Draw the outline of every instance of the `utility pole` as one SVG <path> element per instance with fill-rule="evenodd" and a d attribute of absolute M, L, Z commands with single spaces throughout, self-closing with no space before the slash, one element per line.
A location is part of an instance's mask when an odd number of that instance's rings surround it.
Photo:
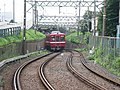
<path fill-rule="evenodd" d="M 32 23 L 33 21 L 32 25 L 34 29 L 34 8 L 32 8 Z M 33 4 L 32 7 L 34 6 Z"/>
<path fill-rule="evenodd" d="M 13 22 L 15 22 L 15 0 L 13 0 Z"/>
<path fill-rule="evenodd" d="M 120 24 L 120 0 L 119 1 L 119 26 Z"/>
<path fill-rule="evenodd" d="M 78 25 L 77 36 L 79 36 L 80 23 L 79 24 L 80 20 L 80 16 L 81 4 L 81 0 L 80 0 L 79 5 L 79 12 L 78 21 Z"/>
<path fill-rule="evenodd" d="M 23 55 L 26 54 L 26 0 L 24 0 L 24 22 L 23 29 L 24 27 L 23 32 L 23 36 L 22 49 L 22 53 Z"/>
<path fill-rule="evenodd" d="M 36 35 L 37 25 L 37 1 L 35 1 L 35 33 Z"/>
<path fill-rule="evenodd" d="M 0 9 L 0 23 L 2 20 L 1 8 Z"/>
<path fill-rule="evenodd" d="M 5 9 L 6 5 L 4 2 L 4 20 L 3 20 L 5 23 L 6 13 L 6 9 L 5 11 L 6 7 Z"/>
<path fill-rule="evenodd" d="M 103 20 L 103 27 L 102 36 L 106 35 L 105 34 L 105 31 L 106 27 L 105 29 L 106 25 L 106 0 L 104 0 L 104 7 Z"/>
<path fill-rule="evenodd" d="M 95 37 L 96 29 L 96 0 L 94 0 L 94 27 L 93 34 Z"/>
<path fill-rule="evenodd" d="M 119 44 L 120 32 L 120 0 L 119 1 L 119 24 L 117 26 L 117 33 L 116 38 L 117 36 L 116 43 L 116 50 L 119 50 Z"/>
<path fill-rule="evenodd" d="M 88 31 L 89 32 L 90 31 L 89 28 L 90 28 L 89 25 L 90 20 L 89 15 L 90 17 L 89 12 L 89 5 L 88 8 L 87 19 Z"/>

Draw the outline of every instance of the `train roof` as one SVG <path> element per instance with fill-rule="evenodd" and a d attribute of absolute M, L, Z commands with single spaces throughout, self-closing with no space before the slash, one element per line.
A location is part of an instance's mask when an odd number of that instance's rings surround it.
<path fill-rule="evenodd" d="M 66 34 L 59 32 L 61 31 L 53 31 L 49 34 L 46 35 L 54 35 L 59 34 L 60 35 L 64 35 Z"/>

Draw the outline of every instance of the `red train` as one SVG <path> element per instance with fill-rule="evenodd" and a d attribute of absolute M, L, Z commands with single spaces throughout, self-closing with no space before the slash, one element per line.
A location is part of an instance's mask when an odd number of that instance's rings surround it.
<path fill-rule="evenodd" d="M 60 32 L 61 31 L 52 31 L 51 34 L 46 34 L 45 44 L 45 48 L 49 50 L 55 50 L 53 51 L 60 50 L 64 49 L 66 43 L 65 38 L 65 34 Z"/>

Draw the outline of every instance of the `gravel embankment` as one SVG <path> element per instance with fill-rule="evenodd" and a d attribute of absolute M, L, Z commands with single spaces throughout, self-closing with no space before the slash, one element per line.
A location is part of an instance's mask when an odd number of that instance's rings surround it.
<path fill-rule="evenodd" d="M 13 90 L 12 86 L 13 88 L 12 84 L 13 82 L 12 81 L 14 73 L 21 64 L 35 57 L 29 57 L 27 58 L 13 62 L 6 65 L 0 70 L 0 75 L 3 79 L 4 83 L 4 87 L 3 85 L 4 90 Z"/>
<path fill-rule="evenodd" d="M 76 68 L 78 72 L 79 70 L 79 74 L 80 73 L 84 76 L 88 78 L 90 80 L 98 84 L 99 85 L 107 88 L 107 90 L 120 90 L 120 86 L 117 86 L 112 83 L 111 83 L 107 81 L 102 78 L 99 77 L 92 73 L 83 66 L 80 60 L 80 58 L 78 58 L 77 52 L 74 56 L 73 61 L 73 63 L 72 61 L 74 68 L 75 66 L 75 70 Z M 99 66 L 98 68 L 98 65 L 91 62 L 87 63 L 90 65 L 92 69 L 97 71 L 98 72 L 102 73 L 104 76 L 106 74 L 105 70 Z M 112 79 L 112 76 L 111 77 Z"/>
<path fill-rule="evenodd" d="M 48 64 L 45 69 L 46 77 L 47 77 L 49 81 L 56 90 L 93 90 L 92 88 L 85 84 L 81 81 L 79 80 L 71 74 L 68 70 L 66 66 L 66 62 L 68 57 L 70 54 L 71 53 L 65 53 L 62 55 L 57 57 Z"/>
<path fill-rule="evenodd" d="M 91 87 L 85 84 L 81 81 L 77 79 L 74 75 L 69 72 L 66 66 L 66 62 L 68 57 L 70 54 L 71 53 L 64 53 L 57 57 L 49 63 L 48 64 L 45 68 L 45 72 L 46 76 L 51 84 L 53 85 L 56 90 L 94 90 Z M 46 58 L 39 60 L 33 63 L 26 68 L 22 73 L 21 79 L 23 90 L 45 90 L 44 86 L 43 85 L 39 79 L 38 74 L 38 67 L 43 63 Z M 89 71 L 82 65 L 78 54 L 76 53 L 73 58 L 73 65 L 80 73 L 88 78 L 93 81 L 104 87 L 107 87 L 108 90 L 120 90 L 120 87 L 118 87 L 109 82 L 105 81 L 105 80 L 100 78 L 93 74 Z M 9 65 L 4 66 L 4 68 L 0 70 L 0 76 L 2 76 L 4 80 L 4 90 L 13 90 L 12 85 L 12 78 L 15 71 L 21 64 L 35 57 L 28 57 L 28 58 L 18 61 L 7 64 Z M 101 70 L 99 66 L 95 66 L 98 65 L 91 62 L 87 63 L 94 69 L 101 72 L 102 73 L 106 73 L 105 70 L 103 72 L 103 67 Z"/>
<path fill-rule="evenodd" d="M 39 78 L 38 71 L 40 65 L 48 58 L 49 58 L 49 56 L 38 60 L 34 62 L 33 62 L 26 67 L 25 68 L 22 72 L 21 75 L 20 79 L 22 88 L 22 90 L 46 90 L 41 81 Z"/>

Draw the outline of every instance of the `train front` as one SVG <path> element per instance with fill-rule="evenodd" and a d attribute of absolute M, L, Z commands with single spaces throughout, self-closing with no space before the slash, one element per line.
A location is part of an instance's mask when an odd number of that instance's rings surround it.
<path fill-rule="evenodd" d="M 48 40 L 49 43 L 48 48 L 49 46 L 50 50 L 55 50 L 53 51 L 61 50 L 65 48 L 66 41 L 65 40 L 65 34 L 64 33 L 56 32 L 52 32 L 49 36 L 49 42 Z"/>

